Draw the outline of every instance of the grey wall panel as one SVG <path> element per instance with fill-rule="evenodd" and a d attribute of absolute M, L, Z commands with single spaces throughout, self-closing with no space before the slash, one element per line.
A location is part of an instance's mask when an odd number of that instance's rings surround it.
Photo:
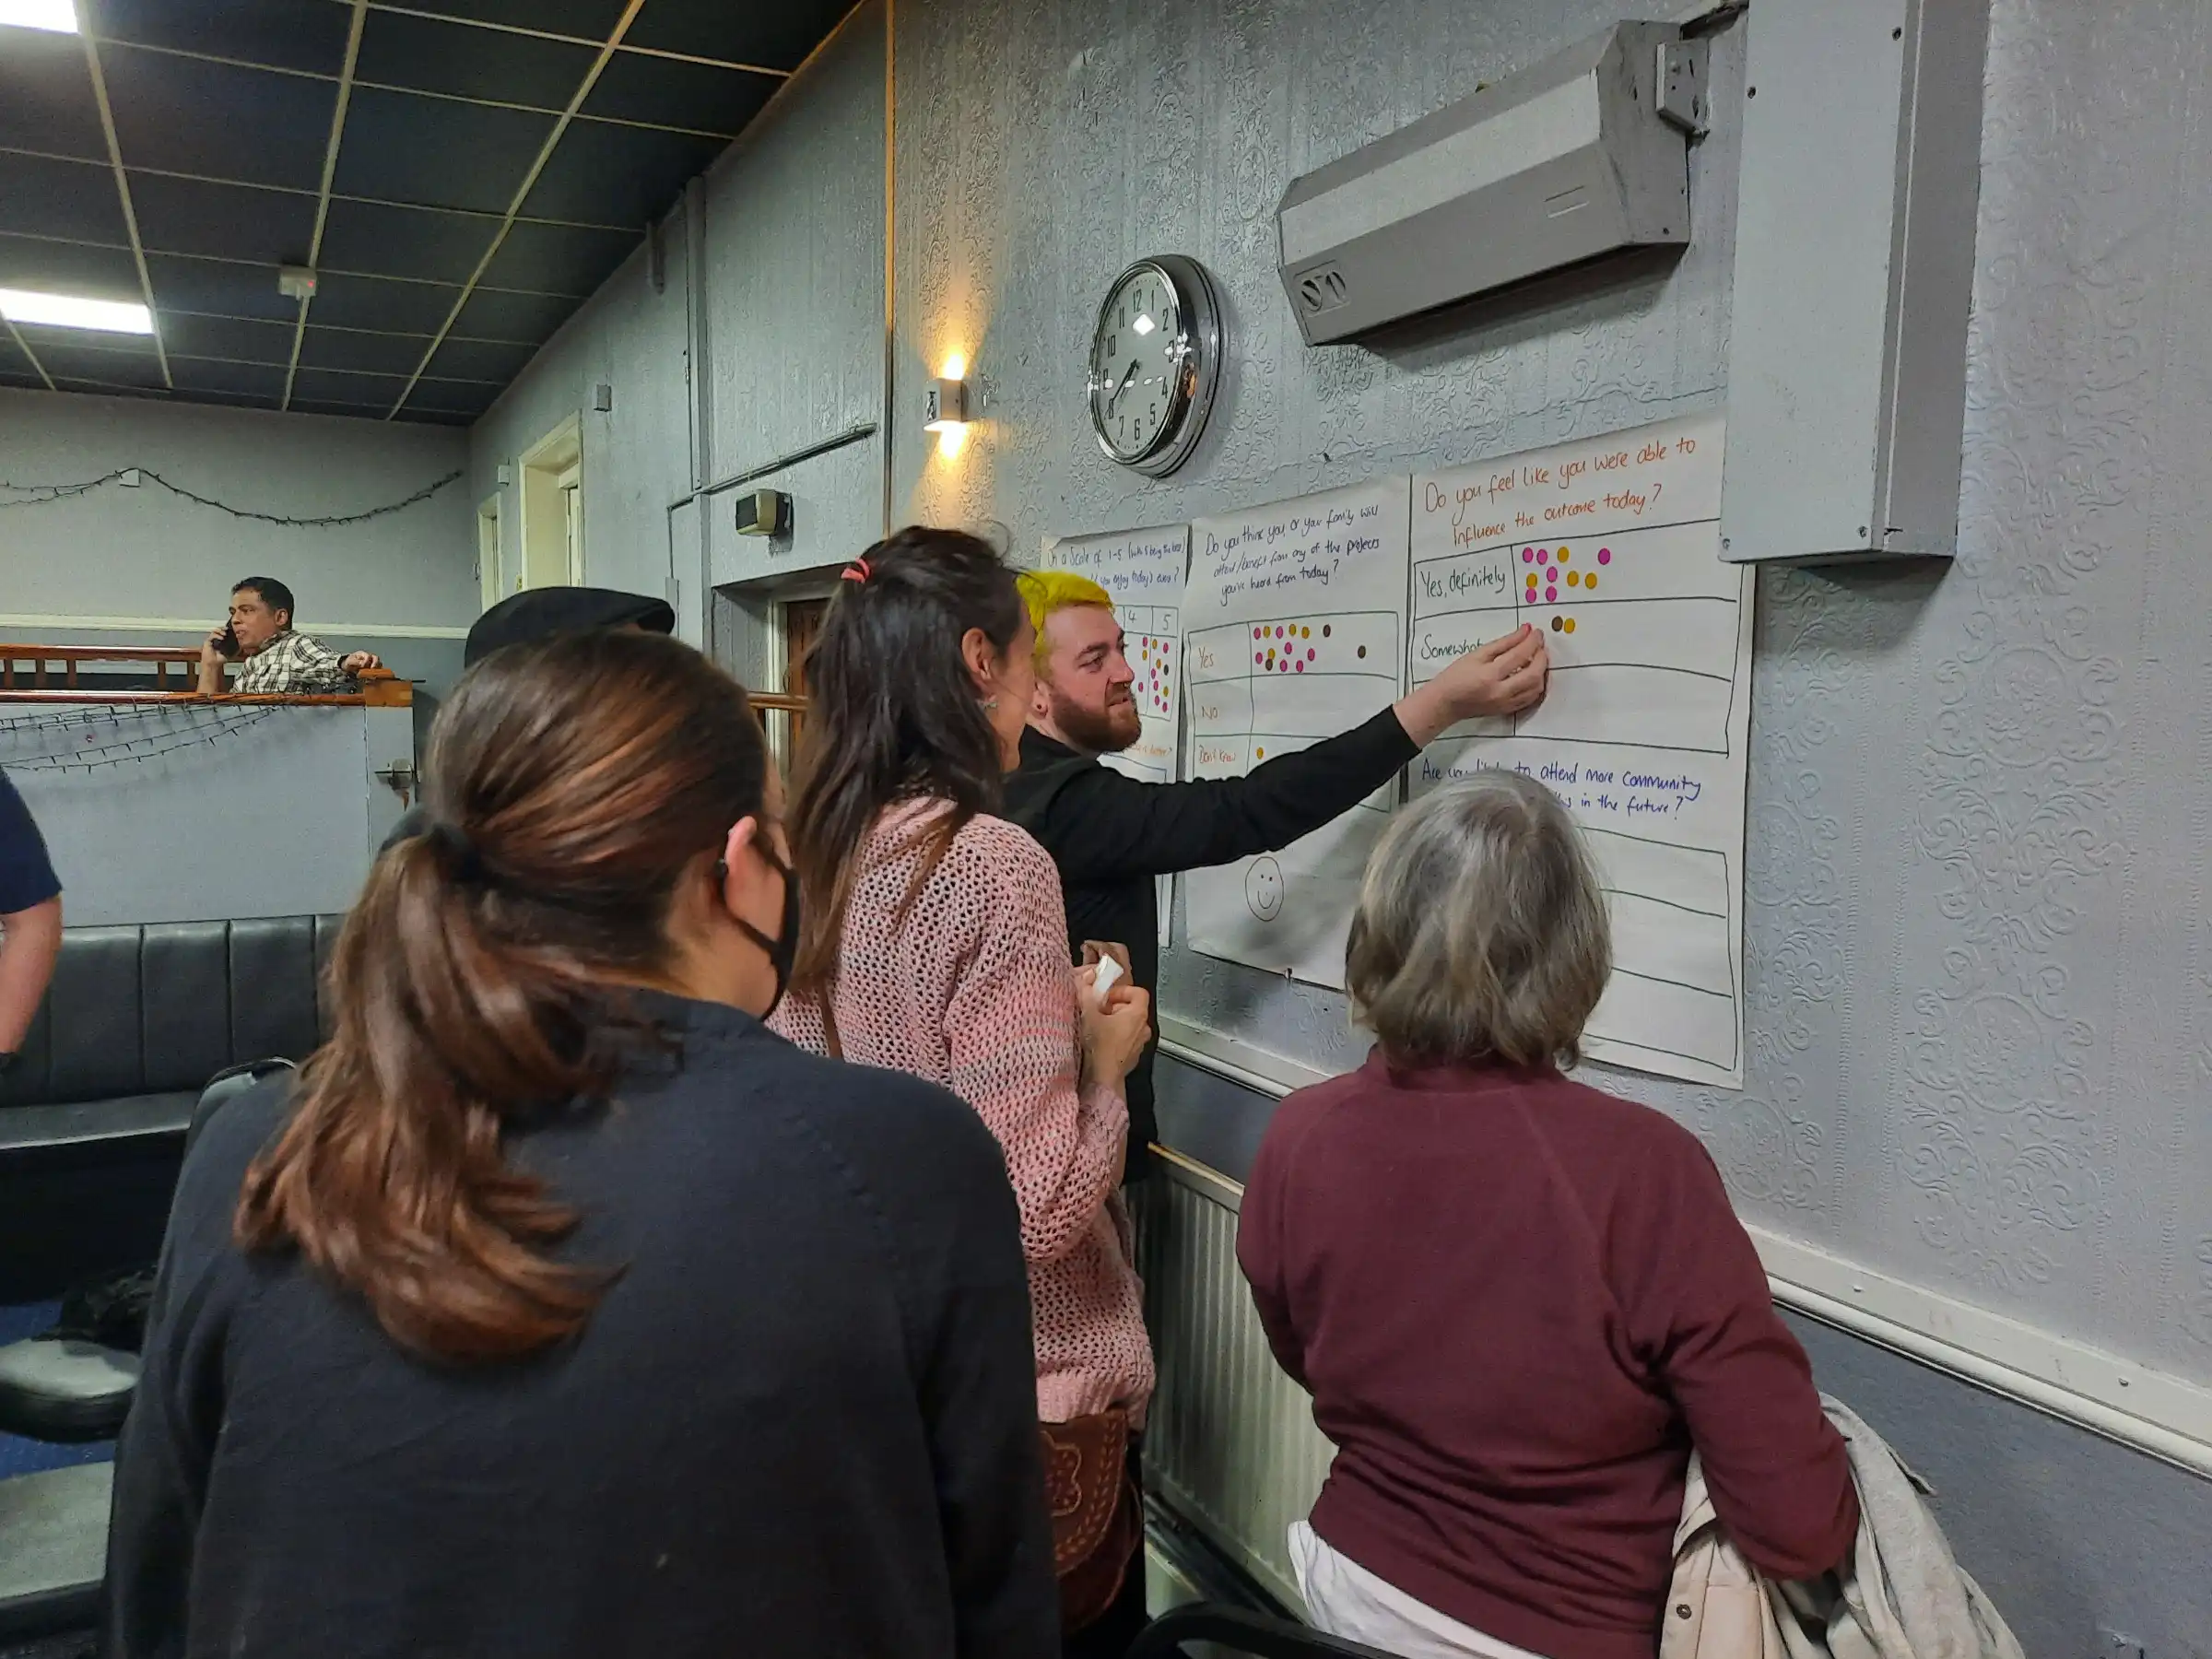
<path fill-rule="evenodd" d="M 860 7 L 709 173 L 706 208 L 712 404 L 710 483 L 759 468 L 882 415 L 886 26 L 882 0 Z M 880 477 L 868 495 L 873 522 L 880 522 Z"/>
<path fill-rule="evenodd" d="M 520 472 L 502 487 L 497 473 L 572 416 L 581 418 L 584 572 L 591 584 L 663 595 L 671 579 L 666 517 L 668 505 L 690 490 L 687 382 L 688 317 L 683 275 L 683 219 L 679 212 L 663 228 L 667 279 L 659 291 L 650 282 L 647 251 L 641 247 L 536 356 L 470 433 L 470 509 L 495 494 L 500 499 L 502 555 L 510 589 L 522 559 Z M 614 407 L 605 413 L 593 408 L 594 388 L 609 385 Z M 697 600 L 695 577 L 686 589 Z"/>
<path fill-rule="evenodd" d="M 1754 1219 L 1853 1259 L 2200 1382 L 2212 1381 L 2212 981 L 2200 850 L 2212 799 L 2206 610 L 2212 568 L 2186 551 L 2188 514 L 2212 420 L 2211 176 L 2194 166 L 2212 10 L 2179 0 L 2000 0 L 1992 29 L 1959 559 L 1949 572 L 1762 576 L 1747 861 L 1749 1088 L 1735 1094 L 1621 1074 L 1605 1079 L 1697 1127 Z M 963 454 L 947 463 L 903 418 L 892 429 L 895 498 L 901 516 L 1006 523 L 1018 547 L 1049 535 L 1151 523 L 1723 405 L 1743 24 L 1715 39 L 1712 135 L 1692 153 L 1693 242 L 1680 262 L 1548 288 L 1364 347 L 1302 349 L 1275 276 L 1274 207 L 1286 180 L 1612 20 L 1603 5 L 1454 6 L 1444 0 L 1187 0 L 1102 7 L 1074 0 L 905 0 L 899 10 L 898 354 L 900 407 L 952 351 L 972 359 L 988 404 Z M 1199 255 L 1225 290 L 1234 340 L 1211 430 L 1182 474 L 1155 484 L 1107 465 L 1091 446 L 1081 394 L 1083 353 L 1096 300 L 1128 258 L 1162 250 Z M 1326 1068 L 1357 1055 L 1341 998 L 1172 949 L 1161 970 L 1165 1010 Z"/>

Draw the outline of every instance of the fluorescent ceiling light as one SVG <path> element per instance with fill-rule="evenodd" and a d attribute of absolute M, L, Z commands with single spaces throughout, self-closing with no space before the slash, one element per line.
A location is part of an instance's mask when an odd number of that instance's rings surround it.
<path fill-rule="evenodd" d="M 39 324 L 151 335 L 154 331 L 150 312 L 143 303 L 109 301 L 0 288 L 0 315 L 11 323 Z"/>
<path fill-rule="evenodd" d="M 72 0 L 0 0 L 0 26 L 12 26 L 72 34 L 79 31 Z"/>

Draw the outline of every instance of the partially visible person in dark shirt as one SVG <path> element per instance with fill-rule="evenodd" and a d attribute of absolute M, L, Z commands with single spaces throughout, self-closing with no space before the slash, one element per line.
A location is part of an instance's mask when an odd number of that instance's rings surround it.
<path fill-rule="evenodd" d="M 603 629 L 632 629 L 663 635 L 674 632 L 674 608 L 665 600 L 613 590 L 585 587 L 560 586 L 523 591 L 487 608 L 468 632 L 464 648 L 464 671 L 507 645 L 536 642 L 560 634 Z M 380 848 L 380 853 L 418 833 L 426 819 L 426 809 L 418 804 L 404 813 Z"/>
<path fill-rule="evenodd" d="M 1308 1610 L 1321 1627 L 1387 1652 L 1524 1659 L 1652 1659 L 1665 1605 L 1689 1454 L 1698 1452 L 1720 1522 L 1752 1565 L 1777 1580 L 1818 1576 L 1845 1559 L 1859 1513 L 1844 1441 L 1825 1418 L 1803 1349 L 1775 1312 L 1761 1263 L 1702 1144 L 1665 1114 L 1563 1077 L 1610 974 L 1607 900 L 1567 810 L 1535 779 L 1491 771 L 1400 813 L 1372 854 L 1348 939 L 1346 975 L 1355 1014 L 1379 1039 L 1363 1069 L 1287 1098 L 1269 1124 L 1241 1200 L 1237 1253 L 1277 1359 L 1312 1396 L 1314 1422 L 1338 1450 L 1312 1519 L 1293 1526 L 1289 1548 Z"/>
<path fill-rule="evenodd" d="M 11 781 L 0 771 L 0 1077 L 5 1077 L 35 1018 L 59 953 L 63 924 L 61 888 L 40 830 Z"/>
<path fill-rule="evenodd" d="M 1103 764 L 1099 757 L 1126 750 L 1141 735 L 1134 679 L 1110 594 L 1088 579 L 1067 571 L 1026 572 L 1019 581 L 1037 631 L 1037 686 L 1018 769 L 1006 781 L 1006 816 L 1030 832 L 1052 855 L 1061 877 L 1073 959 L 1080 960 L 1085 940 L 1126 946 L 1132 983 L 1157 995 L 1159 937 L 1154 879 L 1282 848 L 1344 814 L 1385 785 L 1429 744 L 1459 721 L 1519 712 L 1541 699 L 1549 663 L 1541 633 L 1525 625 L 1465 654 L 1434 678 L 1349 732 L 1263 763 L 1244 777 L 1157 784 L 1136 780 Z M 1128 1078 L 1130 1179 L 1142 1177 L 1156 1132 L 1153 1077 L 1154 1044 Z"/>
<path fill-rule="evenodd" d="M 747 698 L 724 673 L 674 640 L 602 629 L 504 653 L 465 678 L 437 718 L 429 824 L 378 863 L 334 953 L 335 1034 L 293 1085 L 269 1085 L 215 1113 L 187 1157 L 159 1272 L 138 1393 L 117 1454 L 105 1643 L 113 1659 L 169 1656 L 527 1659 L 1047 1659 L 1059 1652 L 1059 1598 L 1040 1454 L 1021 1227 L 996 1142 L 961 1100 L 919 1079 L 808 1057 L 764 1027 L 787 979 L 798 922 L 777 782 Z"/>

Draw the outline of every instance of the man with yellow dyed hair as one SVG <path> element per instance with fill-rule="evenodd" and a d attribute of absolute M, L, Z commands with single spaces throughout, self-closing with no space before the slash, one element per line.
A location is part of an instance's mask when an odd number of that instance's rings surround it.
<path fill-rule="evenodd" d="M 1264 762 L 1244 777 L 1147 784 L 1102 765 L 1099 757 L 1128 748 L 1141 734 L 1134 681 L 1110 594 L 1094 582 L 1066 571 L 1026 571 L 1018 580 L 1037 630 L 1037 683 L 1018 770 L 1006 782 L 1006 812 L 1046 847 L 1059 867 L 1074 960 L 1086 939 L 1121 943 L 1128 948 L 1133 983 L 1156 994 L 1159 944 L 1153 878 L 1280 849 L 1344 813 L 1387 782 L 1428 744 L 1462 720 L 1519 712 L 1542 698 L 1549 662 L 1541 634 L 1528 626 L 1463 656 L 1431 680 L 1349 732 Z M 1145 1171 L 1155 1130 L 1152 1052 L 1149 1047 L 1128 1080 L 1131 1180 Z"/>

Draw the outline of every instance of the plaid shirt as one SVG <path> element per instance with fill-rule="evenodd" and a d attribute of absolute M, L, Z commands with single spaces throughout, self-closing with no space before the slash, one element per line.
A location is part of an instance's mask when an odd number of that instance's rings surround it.
<path fill-rule="evenodd" d="M 242 662 L 229 689 L 242 694 L 327 695 L 350 693 L 359 690 L 358 679 L 343 671 L 341 656 L 311 636 L 288 629 Z"/>

